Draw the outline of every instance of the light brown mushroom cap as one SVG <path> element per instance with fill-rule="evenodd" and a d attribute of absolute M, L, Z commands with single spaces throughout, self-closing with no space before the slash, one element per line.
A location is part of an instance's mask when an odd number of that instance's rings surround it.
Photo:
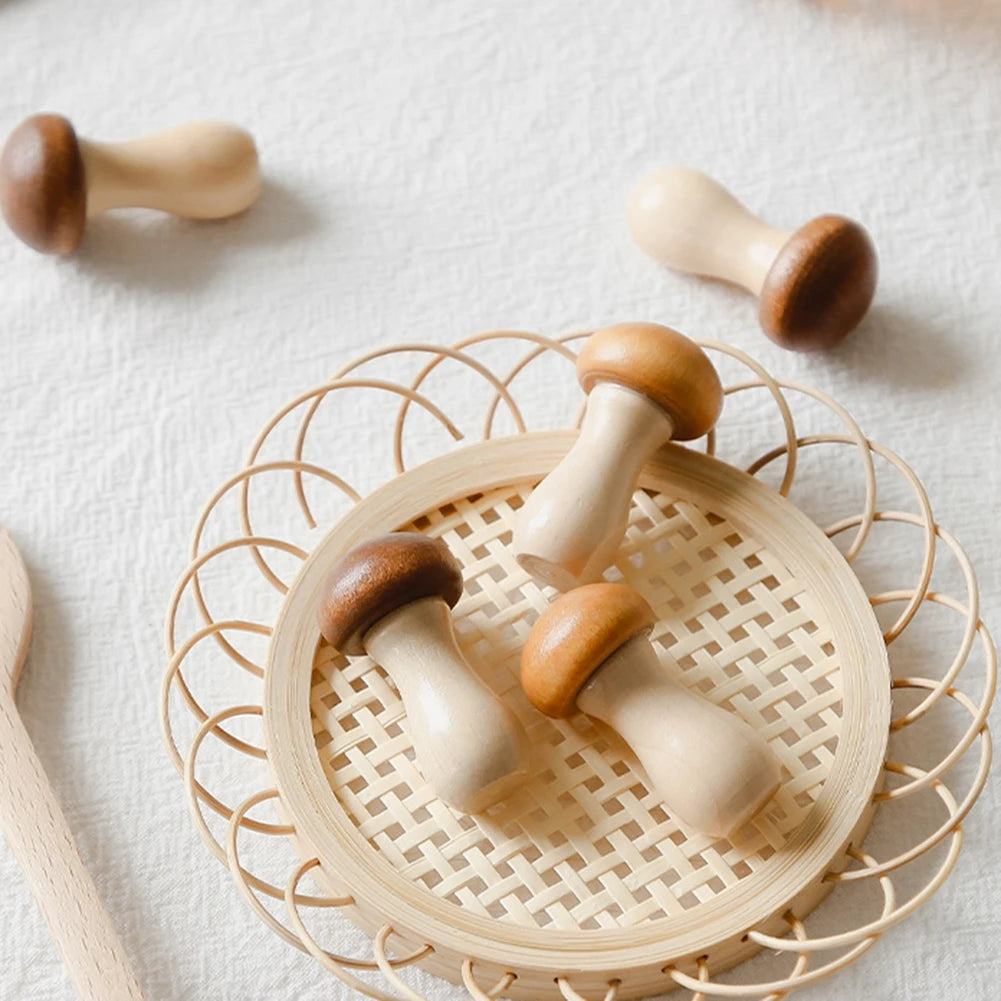
<path fill-rule="evenodd" d="M 357 656 L 365 653 L 363 635 L 380 619 L 404 605 L 427 597 L 439 597 L 453 608 L 463 592 L 462 567 L 442 540 L 410 532 L 397 532 L 371 539 L 353 548 L 331 568 L 325 581 L 318 608 L 318 622 L 324 638 L 336 649 L 346 655 Z"/>
<path fill-rule="evenodd" d="M 812 220 L 793 234 L 781 249 L 765 278 L 760 297 L 759 320 L 766 333 L 781 346 L 801 352 L 831 348 L 856 327 L 867 311 L 875 294 L 878 275 L 878 260 L 874 245 L 867 231 L 855 221 L 838 215 L 825 215 Z"/>
<path fill-rule="evenodd" d="M 67 118 L 53 114 L 37 114 L 28 118 L 15 128 L 8 138 L 0 155 L 0 208 L 9 226 L 23 242 L 43 253 L 69 254 L 76 249 L 82 238 L 86 222 L 86 190 L 84 164 L 75 131 Z"/>
<path fill-rule="evenodd" d="M 576 713 L 576 697 L 581 688 L 606 659 L 633 637 L 649 631 L 656 622 L 656 615 L 648 603 L 630 587 L 616 583 L 600 582 L 582 586 L 563 594 L 536 621 L 523 648 L 521 660 L 521 684 L 527 697 L 537 709 L 551 717 L 563 718 Z"/>
<path fill-rule="evenodd" d="M 610 381 L 640 392 L 658 404 L 670 417 L 674 426 L 673 439 L 690 441 L 707 433 L 718 419 L 723 403 L 723 393 L 718 374 L 704 351 L 689 338 L 668 327 L 653 323 L 630 322 L 599 329 L 586 341 L 577 358 L 578 380 L 587 393 L 600 381 Z"/>

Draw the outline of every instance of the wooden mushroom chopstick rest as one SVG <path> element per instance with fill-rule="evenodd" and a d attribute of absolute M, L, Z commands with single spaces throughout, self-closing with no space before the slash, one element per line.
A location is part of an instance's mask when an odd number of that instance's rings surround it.
<path fill-rule="evenodd" d="M 22 241 L 42 253 L 69 254 L 77 248 L 83 236 L 87 220 L 111 208 L 146 207 L 193 219 L 219 219 L 239 213 L 255 203 L 261 189 L 258 156 L 254 140 L 244 129 L 229 123 L 214 121 L 193 122 L 146 137 L 124 142 L 100 143 L 78 137 L 70 121 L 54 113 L 30 116 L 12 131 L 0 155 L 0 207 L 9 226 Z"/>
<path fill-rule="evenodd" d="M 793 232 L 772 227 L 747 210 L 731 193 L 709 176 L 684 167 L 658 169 L 641 180 L 630 198 L 626 217 L 633 237 L 644 251 L 667 268 L 728 280 L 760 297 L 759 322 L 765 332 L 780 346 L 804 352 L 832 347 L 857 326 L 868 309 L 875 294 L 878 272 L 877 254 L 868 233 L 859 223 L 839 215 L 821 215 Z"/>
<path fill-rule="evenodd" d="M 580 435 L 561 463 L 537 486 L 518 514 L 513 543 L 516 560 L 532 575 L 562 590 L 596 580 L 612 562 L 626 528 L 632 495 L 642 466 L 666 441 L 698 439 L 714 425 L 722 408 L 723 393 L 719 377 L 705 353 L 691 340 L 670 328 L 650 323 L 623 323 L 597 331 L 587 340 L 577 359 L 577 377 L 589 397 Z"/>
<path fill-rule="evenodd" d="M 779 763 L 763 738 L 738 717 L 693 694 L 669 677 L 647 637 L 657 618 L 647 602 L 626 585 L 605 582 L 586 585 L 560 596 L 536 621 L 522 651 L 521 682 L 528 699 L 544 714 L 561 719 L 580 711 L 603 720 L 617 730 L 634 751 L 667 808 L 686 823 L 711 836 L 725 837 L 752 818 L 771 798 L 780 781 Z"/>
<path fill-rule="evenodd" d="M 526 773 L 527 739 L 513 712 L 474 674 L 457 646 L 451 613 L 463 590 L 461 566 L 442 541 L 416 533 L 398 532 L 369 540 L 352 549 L 328 573 L 317 613 L 324 639 L 344 655 L 355 656 L 367 653 L 393 677 L 406 710 L 408 726 L 421 773 L 441 799 L 463 812 L 477 813 L 510 793 Z"/>

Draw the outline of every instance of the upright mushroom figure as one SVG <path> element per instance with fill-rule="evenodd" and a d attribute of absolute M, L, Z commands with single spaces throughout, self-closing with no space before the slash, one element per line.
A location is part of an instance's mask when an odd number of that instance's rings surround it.
<path fill-rule="evenodd" d="M 523 729 L 512 712 L 471 669 L 457 646 L 451 612 L 463 591 L 461 566 L 443 542 L 417 533 L 398 532 L 372 539 L 349 551 L 328 573 L 317 612 L 321 633 L 334 648 L 350 657 L 367 653 L 389 673 L 396 684 L 407 713 L 408 728 L 422 774 L 441 799 L 464 812 L 477 813 L 504 797 L 518 784 L 526 771 L 527 743 Z"/>
<path fill-rule="evenodd" d="M 753 214 L 713 178 L 692 169 L 675 167 L 656 170 L 641 180 L 631 196 L 626 217 L 634 239 L 643 250 L 665 267 L 726 280 L 742 286 L 759 298 L 759 325 L 778 345 L 802 352 L 830 348 L 855 328 L 868 309 L 875 294 L 878 271 L 877 255 L 869 234 L 858 222 L 839 215 L 821 215 L 792 232 L 771 226 Z"/>
<path fill-rule="evenodd" d="M 58 114 L 38 114 L 27 118 L 11 132 L 0 155 L 0 208 L 10 228 L 24 242 L 42 253 L 71 254 L 82 240 L 87 220 L 111 208 L 147 207 L 194 219 L 216 219 L 231 216 L 251 206 L 261 190 L 258 156 L 253 138 L 243 129 L 227 122 L 207 121 L 192 122 L 149 136 L 124 142 L 100 143 L 80 138 L 69 121 Z"/>
<path fill-rule="evenodd" d="M 612 563 L 626 528 L 631 500 L 642 465 L 668 440 L 690 440 L 704 435 L 714 425 L 722 408 L 723 394 L 718 374 L 702 349 L 685 336 L 665 326 L 649 323 L 623 323 L 597 331 L 587 340 L 577 359 L 577 377 L 589 398 L 579 437 L 560 464 L 538 486 L 519 512 L 514 533 L 514 552 L 519 563 L 536 577 L 563 590 L 595 580 Z"/>
<path fill-rule="evenodd" d="M 542 712 L 554 718 L 565 718 L 580 711 L 609 723 L 631 746 L 665 805 L 681 820 L 714 837 L 725 837 L 756 815 L 774 794 L 780 779 L 779 763 L 762 737 L 738 717 L 693 694 L 673 680 L 659 660 L 647 636 L 657 618 L 646 600 L 624 585 L 604 582 L 583 586 L 559 597 L 536 622 L 522 651 L 521 682 L 528 699 Z"/>

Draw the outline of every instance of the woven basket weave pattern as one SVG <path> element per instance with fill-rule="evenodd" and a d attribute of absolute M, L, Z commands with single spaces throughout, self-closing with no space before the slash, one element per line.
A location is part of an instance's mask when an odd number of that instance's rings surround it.
<path fill-rule="evenodd" d="M 512 560 L 506 544 L 513 513 L 532 484 L 520 482 L 429 508 L 413 527 L 444 537 L 466 567 L 467 591 L 456 612 L 461 646 L 529 725 L 538 768 L 515 799 L 485 818 L 470 819 L 445 808 L 420 782 L 395 687 L 367 658 L 344 663 L 321 643 L 310 690 L 315 745 L 332 790 L 370 851 L 429 897 L 527 934 L 593 934 L 594 929 L 639 930 L 697 914 L 706 904 L 755 881 L 818 799 L 838 747 L 844 721 L 838 651 L 832 646 L 825 611 L 785 564 L 712 506 L 654 492 L 637 492 L 618 571 L 651 600 L 662 618 L 653 640 L 676 660 L 687 685 L 760 728 L 783 761 L 783 785 L 776 802 L 734 841 L 712 841 L 681 829 L 654 800 L 618 737 L 580 717 L 558 724 L 531 713 L 516 688 L 519 645 L 549 596 L 528 580 Z M 161 718 L 172 761 L 183 775 L 196 827 L 257 915 L 282 938 L 309 953 L 342 983 L 375 998 L 421 1001 L 406 967 L 432 961 L 434 943 L 402 947 L 388 912 L 361 954 L 339 955 L 322 946 L 324 918 L 352 908 L 351 897 L 307 890 L 319 863 L 297 837 L 297 817 L 288 815 L 258 736 L 262 707 L 257 694 L 272 633 L 274 602 L 236 587 L 223 616 L 208 589 L 214 572 L 232 558 L 280 599 L 298 565 L 337 515 L 326 509 L 320 499 L 336 496 L 329 510 L 342 512 L 362 499 L 337 471 L 339 443 L 310 436 L 329 402 L 343 393 L 369 393 L 374 405 L 365 420 L 384 421 L 392 464 L 386 475 L 404 471 L 409 429 L 430 423 L 458 439 L 461 435 L 427 391 L 440 365 L 456 365 L 485 392 L 484 437 L 494 434 L 502 416 L 517 432 L 530 430 L 514 388 L 539 361 L 566 363 L 569 380 L 576 334 L 559 341 L 513 332 L 479 335 L 448 348 L 417 344 L 373 352 L 287 405 L 257 436 L 246 464 L 218 489 L 196 526 L 190 559 L 169 608 Z M 737 371 L 726 379 L 724 423 L 739 428 L 741 398 L 756 398 L 755 426 L 761 427 L 761 395 L 769 396 L 784 434 L 746 470 L 788 493 L 802 487 L 797 460 L 808 449 L 850 450 L 865 497 L 859 510 L 823 526 L 850 562 L 861 554 L 891 569 L 894 559 L 878 528 L 889 522 L 912 535 L 911 553 L 923 553 L 917 574 L 870 594 L 889 647 L 936 605 L 962 624 L 958 648 L 917 675 L 896 671 L 892 731 L 921 730 L 946 703 L 965 721 L 936 761 L 887 760 L 873 800 L 877 827 L 883 803 L 936 820 L 882 856 L 864 843 L 849 846 L 844 868 L 826 879 L 841 904 L 837 927 L 787 912 L 782 927 L 749 927 L 747 946 L 773 949 L 778 958 L 718 977 L 711 956 L 679 965 L 666 964 L 656 991 L 682 985 L 693 997 L 757 997 L 770 999 L 820 979 L 854 961 L 945 882 L 962 849 L 962 824 L 984 784 L 991 759 L 987 721 L 996 681 L 996 653 L 979 613 L 976 578 L 961 548 L 934 520 L 925 492 L 907 465 L 866 435 L 829 396 L 793 383 L 780 383 L 743 354 L 718 344 L 707 345 L 718 359 Z M 445 971 L 442 952 L 434 969 L 460 984 L 459 994 L 481 1001 L 519 988 L 517 972 L 469 955 Z M 614 967 L 585 981 L 554 967 L 547 982 L 565 999 L 628 996 Z M 913 498 L 911 507 L 877 508 L 877 484 L 889 479 Z M 931 589 L 932 569 L 944 562 L 959 570 L 956 593 Z M 256 790 L 232 783 L 237 761 L 262 764 Z M 797 432 L 791 400 L 818 406 L 808 432 Z M 250 686 L 237 699 L 224 695 L 235 667 Z M 907 866 L 908 896 L 898 897 L 893 874 Z M 283 864 L 290 838 L 302 857 Z M 882 902 L 874 908 L 866 887 L 878 887 Z M 265 854 L 288 875 L 276 879 Z M 479 350 L 511 347 L 515 357 Z"/>
<path fill-rule="evenodd" d="M 332 787 L 367 840 L 405 876 L 469 911 L 529 926 L 580 929 L 627 926 L 682 912 L 726 891 L 772 856 L 811 807 L 828 771 L 841 727 L 838 665 L 822 614 L 799 581 L 766 550 L 717 515 L 662 496 L 641 495 L 632 509 L 630 579 L 652 602 L 661 620 L 651 639 L 679 662 L 685 684 L 734 711 L 771 740 L 785 768 L 781 793 L 770 809 L 741 833 L 739 847 L 683 829 L 657 802 L 622 743 L 581 716 L 557 723 L 530 709 L 518 686 L 519 652 L 532 621 L 549 604 L 551 593 L 532 584 L 510 554 L 511 521 L 527 491 L 500 489 L 434 510 L 408 527 L 444 538 L 463 565 L 467 592 L 455 611 L 459 640 L 471 663 L 493 667 L 486 681 L 507 700 L 529 729 L 535 767 L 532 780 L 488 819 L 460 814 L 431 796 L 416 768 L 406 735 L 404 708 L 387 676 L 366 657 L 349 662 L 322 643 L 317 655 L 311 700 L 317 745 Z"/>

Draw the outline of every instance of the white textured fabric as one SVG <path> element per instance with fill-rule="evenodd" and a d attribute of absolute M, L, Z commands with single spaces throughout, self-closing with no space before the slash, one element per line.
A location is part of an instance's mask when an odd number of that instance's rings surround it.
<path fill-rule="evenodd" d="M 264 929 L 196 838 L 156 730 L 162 617 L 197 511 L 277 406 L 374 342 L 451 340 L 478 329 L 507 326 L 554 333 L 624 318 L 661 319 L 697 336 L 724 338 L 757 356 L 776 374 L 811 382 L 838 397 L 872 434 L 910 460 L 924 481 L 940 520 L 966 545 L 980 574 L 987 621 L 1001 628 L 999 351 L 1001 204 L 1001 7 L 992 0 L 748 0 L 441 2 L 91 3 L 15 0 L 0 7 L 0 129 L 41 108 L 62 111 L 88 136 L 118 138 L 196 117 L 232 117 L 257 136 L 268 185 L 257 208 L 232 223 L 197 225 L 134 212 L 95 222 L 80 253 L 66 262 L 42 257 L 0 234 L 0 517 L 25 552 L 37 602 L 37 631 L 19 702 L 76 836 L 152 1001 L 204 998 L 341 998 L 351 993 Z M 825 210 L 863 219 L 881 249 L 882 279 L 872 318 L 837 352 L 808 358 L 780 352 L 755 329 L 753 302 L 734 290 L 661 272 L 631 245 L 621 217 L 628 189 L 646 168 L 675 161 L 700 166 L 778 223 L 791 226 Z M 942 892 L 850 969 L 796 997 L 970 1001 L 998 996 L 1001 881 L 996 849 L 1001 797 L 993 781 L 970 819 L 963 859 Z M 0 999 L 11 1001 L 72 997 L 67 978 L 9 852 L 0 846 Z"/>

